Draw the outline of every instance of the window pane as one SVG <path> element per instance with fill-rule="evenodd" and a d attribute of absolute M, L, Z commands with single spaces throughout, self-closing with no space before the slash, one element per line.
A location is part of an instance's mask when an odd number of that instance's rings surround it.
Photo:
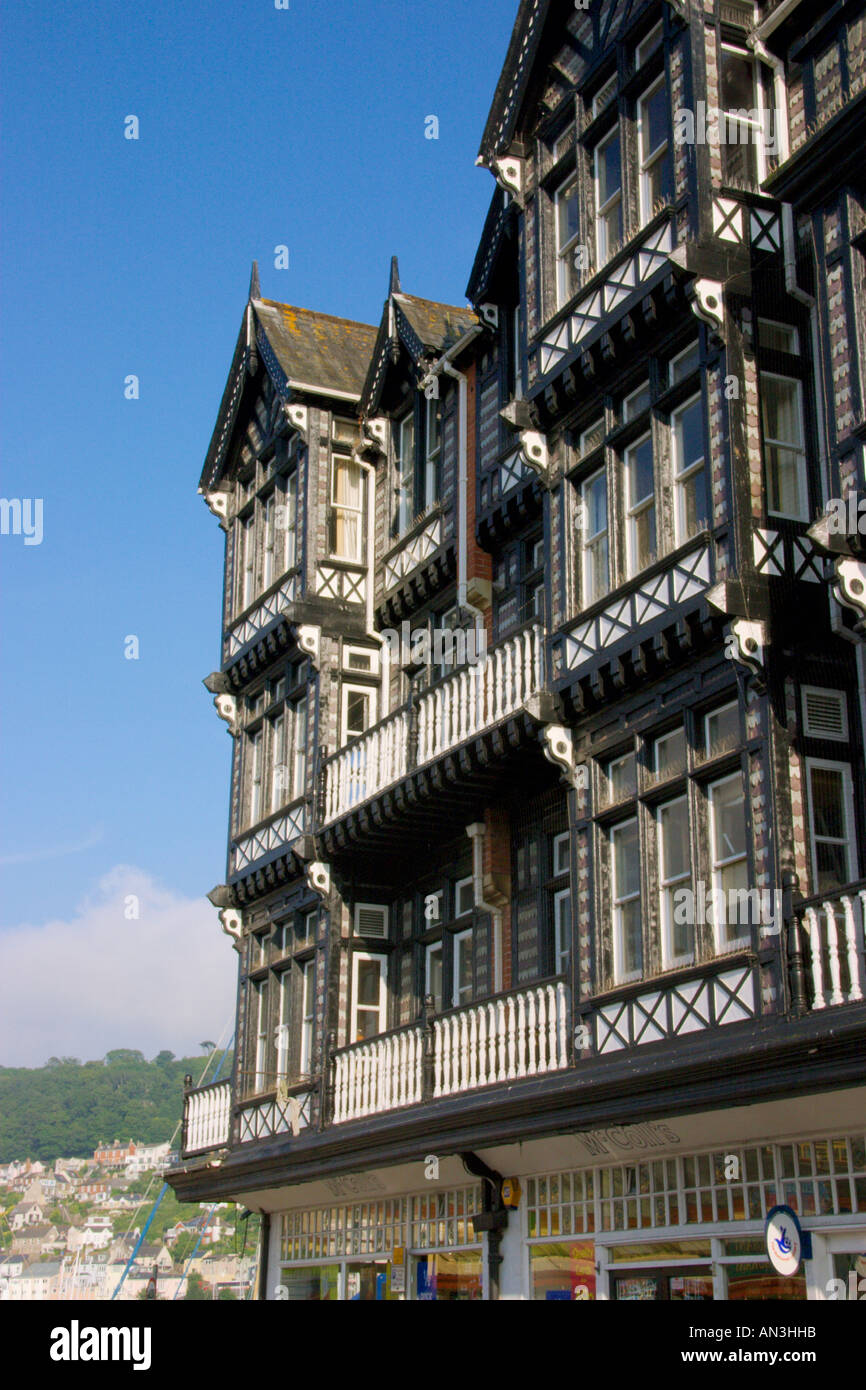
<path fill-rule="evenodd" d="M 640 865 L 638 845 L 638 822 L 634 821 L 613 831 L 614 858 L 614 891 L 616 899 L 620 899 L 639 892 L 640 882 Z"/>
<path fill-rule="evenodd" d="M 739 707 L 734 702 L 708 714 L 705 721 L 706 749 L 708 753 L 732 746 L 740 737 Z"/>
<path fill-rule="evenodd" d="M 644 161 L 648 156 L 667 140 L 667 92 L 664 84 L 660 84 L 656 89 L 643 99 L 640 104 L 641 146 L 641 156 Z"/>
<path fill-rule="evenodd" d="M 813 830 L 815 834 L 838 839 L 845 839 L 845 820 L 843 796 L 843 779 L 841 770 L 813 767 L 811 771 L 811 779 L 813 814 Z"/>
<path fill-rule="evenodd" d="M 621 167 L 619 134 L 618 129 L 606 143 L 598 148 L 597 155 L 598 181 L 598 200 L 600 209 L 621 188 Z"/>
<path fill-rule="evenodd" d="M 579 208 L 577 192 L 577 183 L 575 179 L 557 193 L 557 219 L 558 249 L 565 247 L 577 236 L 579 229 Z"/>
<path fill-rule="evenodd" d="M 629 504 L 633 506 L 642 500 L 653 495 L 654 485 L 652 440 L 648 438 L 629 451 Z"/>
<path fill-rule="evenodd" d="M 659 816 L 662 843 L 661 866 L 661 875 L 664 880 L 668 881 L 687 875 L 690 869 L 689 822 L 687 799 L 683 798 L 660 809 Z"/>
<path fill-rule="evenodd" d="M 746 841 L 745 803 L 741 776 L 739 774 L 716 785 L 711 789 L 713 810 L 714 856 L 716 863 L 745 854 Z"/>
<path fill-rule="evenodd" d="M 685 767 L 685 734 L 683 729 L 678 729 L 658 739 L 655 744 L 655 769 L 657 773 L 664 773 L 676 771 Z"/>

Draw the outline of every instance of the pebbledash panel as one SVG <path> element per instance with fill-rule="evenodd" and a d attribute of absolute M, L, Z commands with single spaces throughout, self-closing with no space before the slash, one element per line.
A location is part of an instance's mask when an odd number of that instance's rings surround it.
<path fill-rule="evenodd" d="M 518 1177 L 521 1193 L 502 1247 L 502 1296 L 516 1300 L 723 1301 L 846 1299 L 866 1290 L 866 1134 L 858 1132 L 667 1155 Z M 280 1251 L 271 1264 L 277 1287 L 268 1295 L 293 1301 L 354 1300 L 468 1301 L 486 1297 L 486 1235 L 475 1233 L 471 1216 L 482 1209 L 480 1185 L 282 1212 L 274 1220 Z M 777 1277 L 767 1261 L 764 1232 L 765 1212 L 782 1202 L 793 1209 L 812 1238 L 813 1254 L 795 1278 Z"/>

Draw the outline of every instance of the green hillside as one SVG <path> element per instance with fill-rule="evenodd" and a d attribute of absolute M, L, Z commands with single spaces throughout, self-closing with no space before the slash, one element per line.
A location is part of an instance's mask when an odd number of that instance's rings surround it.
<path fill-rule="evenodd" d="M 48 1162 L 58 1157 L 88 1157 L 101 1142 L 134 1140 L 139 1143 L 157 1143 L 169 1140 L 181 1116 L 184 1075 L 189 1071 L 197 1081 L 204 1067 L 205 1056 L 177 1059 L 167 1050 L 148 1062 L 140 1052 L 123 1049 L 109 1052 L 104 1059 L 82 1063 L 72 1058 L 51 1058 L 43 1068 L 0 1068 L 0 1164 L 28 1157 Z M 231 1054 L 223 1062 L 221 1076 L 230 1075 Z M 214 1079 L 218 1057 L 209 1068 L 205 1081 Z"/>

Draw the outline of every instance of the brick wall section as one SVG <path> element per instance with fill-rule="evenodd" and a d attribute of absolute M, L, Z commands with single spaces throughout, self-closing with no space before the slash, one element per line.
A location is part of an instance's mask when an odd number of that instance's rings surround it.
<path fill-rule="evenodd" d="M 704 30 L 704 35 L 706 62 L 706 92 L 697 94 L 696 100 L 703 96 L 708 111 L 712 108 L 718 109 L 720 104 L 718 59 L 715 29 L 708 24 Z M 714 187 L 719 187 L 722 182 L 722 162 L 719 144 L 708 144 L 711 180 Z M 705 8 L 713 9 L 712 5 L 707 6 L 705 1 Z"/>
<path fill-rule="evenodd" d="M 826 271 L 828 330 L 833 398 L 833 415 L 837 442 L 849 434 L 855 418 L 852 408 L 851 354 L 845 302 L 846 287 L 843 264 L 838 262 Z M 828 256 L 841 245 L 841 213 L 837 208 L 825 214 L 824 221 L 825 246 Z"/>
<path fill-rule="evenodd" d="M 486 883 L 489 877 L 494 878 L 497 886 L 510 900 L 511 846 L 510 824 L 507 810 L 499 805 L 485 808 L 484 821 L 486 831 L 482 859 L 483 875 Z M 503 958 L 502 966 L 503 990 L 512 987 L 511 924 L 510 906 L 503 908 L 502 938 Z M 491 990 L 493 986 L 493 972 L 491 964 Z"/>
<path fill-rule="evenodd" d="M 477 442 L 476 419 L 477 384 L 476 365 L 474 361 L 466 368 L 467 384 L 467 488 L 466 511 L 467 546 L 467 579 L 471 582 L 474 578 L 489 582 L 492 578 L 492 557 L 478 545 L 476 531 L 477 477 Z M 492 642 L 492 607 L 488 606 L 485 612 L 485 626 L 488 643 Z"/>
<path fill-rule="evenodd" d="M 688 30 L 684 30 L 679 42 L 672 48 L 670 56 L 670 97 L 672 118 L 685 104 L 685 83 L 684 79 L 685 67 L 684 50 L 688 40 Z M 675 199 L 687 193 L 688 181 L 689 147 L 685 144 L 673 146 L 673 167 Z"/>
<path fill-rule="evenodd" d="M 791 826 L 794 844 L 794 867 L 800 881 L 800 890 L 804 895 L 809 896 L 811 872 L 806 850 L 806 819 L 804 771 L 801 759 L 792 748 L 789 759 L 789 784 L 791 811 Z M 785 681 L 786 724 L 791 735 L 796 736 L 799 730 L 799 721 L 795 686 L 791 679 Z"/>
<path fill-rule="evenodd" d="M 789 77 L 787 85 L 787 105 L 789 137 L 789 148 L 792 155 L 804 143 L 807 137 L 806 128 L 804 90 L 802 74 Z"/>
<path fill-rule="evenodd" d="M 768 786 L 763 748 L 749 756 L 749 789 L 752 820 L 755 886 L 760 889 L 768 889 L 777 885 L 771 884 L 771 859 L 770 820 L 767 802 Z M 746 725 L 747 739 L 764 738 L 766 733 L 764 705 L 763 698 L 756 693 L 753 688 L 749 688 L 746 699 Z"/>
<path fill-rule="evenodd" d="M 753 518 L 760 520 L 763 507 L 763 466 L 761 450 L 757 369 L 754 359 L 743 358 L 743 381 L 741 385 L 741 407 L 745 413 L 745 429 L 748 457 L 745 463 L 748 470 L 751 504 L 750 511 Z M 736 468 L 741 461 L 732 459 L 732 468 Z M 730 408 L 737 409 L 737 402 L 731 401 Z"/>
<path fill-rule="evenodd" d="M 592 961 L 593 917 L 590 875 L 590 840 L 588 829 L 579 829 L 575 838 L 576 879 L 577 885 L 577 912 L 573 935 L 574 948 L 577 952 L 577 985 L 580 998 L 585 998 L 592 993 Z"/>
<path fill-rule="evenodd" d="M 710 465 L 713 526 L 724 525 L 729 519 L 729 511 L 725 440 L 725 403 L 723 393 L 723 373 L 720 365 L 716 365 L 707 371 L 707 392 L 709 423 Z"/>
<path fill-rule="evenodd" d="M 846 50 L 850 91 L 853 97 L 866 85 L 866 17 L 861 16 L 848 25 L 846 40 Z"/>
<path fill-rule="evenodd" d="M 814 66 L 815 98 L 816 109 L 819 125 L 828 120 L 842 107 L 842 80 L 839 45 L 835 40 L 816 58 Z"/>

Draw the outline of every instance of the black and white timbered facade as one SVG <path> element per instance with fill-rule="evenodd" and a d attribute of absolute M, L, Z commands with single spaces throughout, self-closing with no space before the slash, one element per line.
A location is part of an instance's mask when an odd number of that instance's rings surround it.
<path fill-rule="evenodd" d="M 183 1156 L 168 1178 L 181 1198 L 232 1198 L 266 1215 L 261 1292 L 268 1298 L 824 1298 L 866 1271 L 866 1042 L 865 519 L 866 196 L 861 155 L 866 97 L 866 7 L 796 3 L 522 0 L 479 154 L 497 183 L 462 308 L 420 299 L 403 290 L 395 260 L 378 329 L 268 301 L 254 278 L 200 489 L 226 534 L 222 655 L 207 684 L 233 739 L 227 881 L 210 894 L 239 958 L 236 1060 L 232 1081 L 186 1092 Z M 763 1249 L 764 1216 L 777 1202 L 792 1206 L 812 1235 L 813 1257 L 793 1279 L 775 1275 Z"/>

